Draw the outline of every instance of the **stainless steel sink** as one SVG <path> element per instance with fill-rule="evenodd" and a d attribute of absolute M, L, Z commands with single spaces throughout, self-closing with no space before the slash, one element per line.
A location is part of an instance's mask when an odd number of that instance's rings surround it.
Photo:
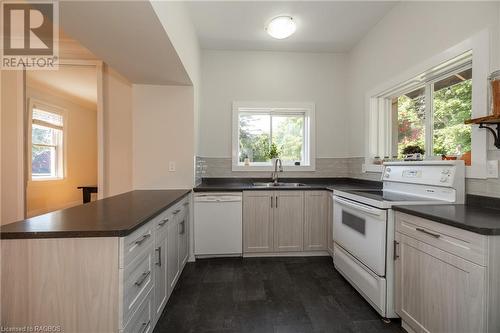
<path fill-rule="evenodd" d="M 254 185 L 252 186 L 259 187 L 297 187 L 306 186 L 306 184 L 300 183 L 296 183 L 280 182 L 276 183 L 272 182 L 257 182 L 252 184 Z"/>

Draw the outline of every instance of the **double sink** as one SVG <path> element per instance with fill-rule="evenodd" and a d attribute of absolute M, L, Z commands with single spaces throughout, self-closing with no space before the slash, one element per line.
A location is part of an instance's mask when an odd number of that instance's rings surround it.
<path fill-rule="evenodd" d="M 306 186 L 306 184 L 300 183 L 280 182 L 258 182 L 251 184 L 255 187 L 270 187 L 268 188 L 277 187 L 299 187 Z"/>

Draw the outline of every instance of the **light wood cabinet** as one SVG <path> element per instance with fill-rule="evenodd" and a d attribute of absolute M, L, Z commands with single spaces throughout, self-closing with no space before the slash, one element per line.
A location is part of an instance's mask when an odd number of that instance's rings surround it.
<path fill-rule="evenodd" d="M 189 251 L 188 227 L 189 225 L 189 211 L 187 208 L 189 203 L 185 202 L 182 206 L 181 211 L 177 218 L 178 229 L 179 241 L 179 261 L 180 271 L 184 267 L 188 259 Z"/>
<path fill-rule="evenodd" d="M 175 219 L 169 225 L 168 223 L 167 232 L 167 282 L 169 290 L 169 294 L 173 291 L 173 287 L 174 288 L 180 273 L 179 264 L 179 235 L 178 224 Z"/>
<path fill-rule="evenodd" d="M 396 233 L 396 239 L 399 243 L 399 258 L 396 262 L 397 290 L 397 298 L 396 307 L 397 311 L 407 323 L 423 332 L 484 332 L 483 312 L 484 308 L 484 286 L 485 268 L 399 233 Z"/>
<path fill-rule="evenodd" d="M 328 232 L 330 231 L 328 226 L 329 210 L 329 196 L 327 192 L 323 191 L 307 191 L 305 194 L 305 208 L 304 231 L 304 250 L 310 251 L 327 250 L 329 241 Z"/>
<path fill-rule="evenodd" d="M 327 223 L 328 237 L 328 249 L 329 253 L 333 256 L 334 249 L 333 232 L 333 211 L 334 207 L 333 202 L 333 197 L 332 193 L 328 193 L 328 219 Z"/>
<path fill-rule="evenodd" d="M 306 252 L 312 254 L 316 251 L 323 251 L 326 255 L 329 246 L 333 247 L 331 224 L 333 204 L 330 202 L 331 198 L 330 192 L 322 191 L 274 190 L 276 191 L 244 191 L 243 196 L 243 252 L 249 254 L 267 253 Z"/>
<path fill-rule="evenodd" d="M 167 302 L 169 288 L 167 280 L 167 264 L 166 260 L 167 250 L 167 223 L 171 220 L 171 216 L 159 220 L 155 227 L 154 272 L 154 280 L 155 284 L 154 297 L 154 307 L 155 315 L 159 316 Z"/>
<path fill-rule="evenodd" d="M 288 252 L 303 251 L 304 206 L 304 191 L 290 191 L 275 191 L 273 218 L 274 226 L 274 252 Z"/>
<path fill-rule="evenodd" d="M 274 191 L 248 191 L 243 193 L 243 251 L 247 253 L 272 252 L 274 248 L 273 235 L 274 232 L 273 225 Z"/>
<path fill-rule="evenodd" d="M 179 266 L 180 253 L 183 263 L 187 257 L 188 241 L 187 221 L 184 231 L 176 219 L 172 217 L 175 210 L 180 209 L 179 215 L 184 217 L 178 221 L 187 220 L 189 215 L 189 198 L 185 198 L 171 208 L 167 209 L 124 237 L 97 237 L 1 240 L 0 244 L 2 256 L 1 269 L 13 273 L 2 275 L 1 283 L 2 299 L 1 325 L 6 327 L 11 326 L 42 326 L 61 325 L 60 329 L 66 332 L 152 332 L 157 321 L 160 316 L 177 281 L 183 266 Z"/>
<path fill-rule="evenodd" d="M 498 332 L 500 328 L 499 307 L 500 291 L 499 281 L 500 269 L 497 264 L 500 245 L 499 236 L 485 236 L 398 212 L 396 216 L 396 227 L 395 242 L 396 247 L 395 264 L 395 303 L 396 311 L 402 318 L 403 327 L 409 331 L 438 333 Z"/>

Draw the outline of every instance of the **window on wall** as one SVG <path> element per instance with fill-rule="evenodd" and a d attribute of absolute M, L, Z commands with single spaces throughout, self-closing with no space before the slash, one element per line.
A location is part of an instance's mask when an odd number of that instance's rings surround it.
<path fill-rule="evenodd" d="M 375 161 L 375 157 L 383 158 L 387 156 L 402 158 L 405 147 L 416 146 L 424 150 L 427 158 L 439 159 L 443 155 L 460 155 L 464 157 L 466 165 L 470 165 L 473 158 L 472 127 L 464 124 L 464 121 L 473 117 L 473 83 L 472 52 L 466 52 L 396 86 L 393 87 L 370 99 L 369 138 L 368 144 L 369 158 Z"/>
<path fill-rule="evenodd" d="M 472 117 L 472 68 L 462 68 L 446 74 L 427 82 L 424 86 L 418 87 L 393 98 L 392 103 L 392 109 L 395 113 L 394 117 L 397 121 L 396 132 L 392 135 L 397 140 L 393 149 L 400 157 L 404 148 L 408 146 L 417 146 L 425 150 L 427 156 L 456 155 L 466 153 L 470 154 L 472 149 L 471 142 L 471 126 L 465 125 L 464 121 Z"/>
<path fill-rule="evenodd" d="M 31 180 L 47 180 L 64 178 L 64 117 L 61 111 L 56 111 L 51 107 L 36 103 L 31 103 Z"/>
<path fill-rule="evenodd" d="M 276 148 L 278 155 L 287 170 L 301 169 L 314 169 L 314 146 L 313 142 L 314 120 L 314 104 L 252 103 L 235 102 L 233 110 L 233 169 L 238 170 L 248 169 L 268 171 L 271 167 L 271 160 L 270 151 L 272 147 Z"/>

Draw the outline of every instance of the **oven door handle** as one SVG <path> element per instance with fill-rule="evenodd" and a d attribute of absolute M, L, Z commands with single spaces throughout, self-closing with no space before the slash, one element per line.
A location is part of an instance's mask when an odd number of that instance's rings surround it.
<path fill-rule="evenodd" d="M 334 197 L 334 201 L 345 206 L 347 206 L 354 209 L 363 211 L 363 212 L 378 216 L 380 216 L 383 214 L 384 210 L 382 210 L 372 207 L 365 205 L 349 200 L 344 199 L 339 197 Z"/>

